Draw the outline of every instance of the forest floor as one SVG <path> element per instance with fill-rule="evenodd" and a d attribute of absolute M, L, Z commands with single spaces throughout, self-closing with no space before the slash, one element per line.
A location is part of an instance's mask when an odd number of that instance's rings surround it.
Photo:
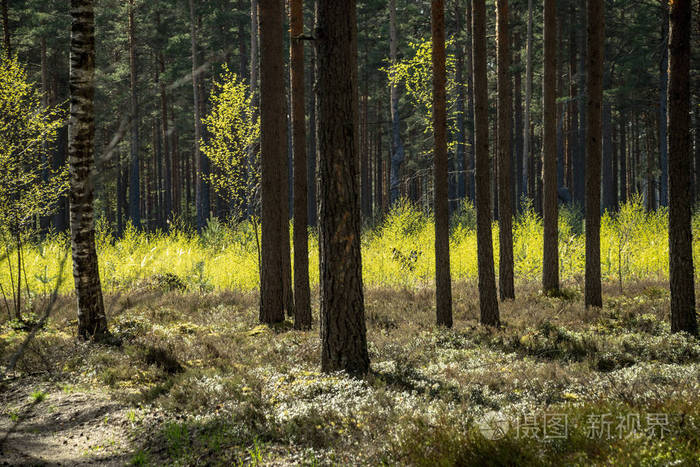
<path fill-rule="evenodd" d="M 93 345 L 76 340 L 76 319 L 73 298 L 60 297 L 46 326 L 31 339 L 13 371 L 0 378 L 0 465 L 64 465 L 89 464 L 122 465 L 325 465 L 330 464 L 477 465 L 700 465 L 700 340 L 686 335 L 671 335 L 668 324 L 669 297 L 665 283 L 629 284 L 622 293 L 611 285 L 604 287 L 604 308 L 584 310 L 580 289 L 570 288 L 559 298 L 544 297 L 532 284 L 517 287 L 517 301 L 501 303 L 502 329 L 494 330 L 478 326 L 478 299 L 475 282 L 454 284 L 454 330 L 435 328 L 432 290 L 367 288 L 365 296 L 371 371 L 363 380 L 319 372 L 318 324 L 309 332 L 294 331 L 289 322 L 272 328 L 257 324 L 257 294 L 229 292 L 195 293 L 163 290 L 163 284 L 152 282 L 126 293 L 105 296 L 111 328 L 120 345 Z M 29 335 L 15 323 L 0 321 L 0 357 L 5 365 Z"/>

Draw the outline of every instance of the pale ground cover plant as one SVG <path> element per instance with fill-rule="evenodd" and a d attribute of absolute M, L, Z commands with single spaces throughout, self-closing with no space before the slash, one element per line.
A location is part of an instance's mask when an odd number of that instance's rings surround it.
<path fill-rule="evenodd" d="M 123 339 L 122 348 L 76 346 L 70 301 L 61 302 L 46 329 L 38 334 L 16 369 L 23 374 L 62 368 L 55 377 L 79 391 L 53 393 L 43 385 L 39 388 L 57 405 L 61 397 L 109 395 L 119 405 L 111 412 L 98 415 L 99 426 L 127 427 L 130 439 L 109 451 L 137 464 L 328 464 L 468 465 L 493 463 L 526 465 L 587 464 L 656 464 L 698 462 L 698 395 L 700 391 L 700 342 L 688 335 L 671 335 L 666 319 L 668 295 L 658 293 L 659 282 L 629 284 L 621 295 L 614 281 L 605 286 L 605 308 L 585 311 L 580 301 L 542 296 L 534 285 L 519 285 L 517 301 L 502 304 L 503 329 L 497 331 L 480 328 L 474 282 L 455 283 L 455 329 L 435 329 L 431 288 L 368 287 L 366 295 L 371 373 L 362 379 L 318 372 L 318 328 L 305 332 L 292 331 L 290 324 L 270 328 L 257 325 L 256 293 L 233 292 L 205 294 L 151 289 L 130 296 L 107 294 L 113 332 Z M 477 423 L 493 411 L 514 422 L 531 413 L 565 413 L 571 420 L 571 435 L 565 440 L 535 440 L 518 438 L 512 429 L 500 440 L 484 440 Z M 612 417 L 639 413 L 646 429 L 646 413 L 668 413 L 673 436 L 597 440 L 586 437 L 587 417 L 607 413 Z M 0 327 L 0 357 L 11 353 L 24 332 Z M 23 399 L 10 400 L 7 406 L 23 417 L 33 389 L 28 385 Z M 0 431 L 13 420 L 9 409 L 0 418 Z M 91 457 L 105 452 L 84 449 Z M 101 446 L 109 446 L 105 439 L 93 441 Z"/>

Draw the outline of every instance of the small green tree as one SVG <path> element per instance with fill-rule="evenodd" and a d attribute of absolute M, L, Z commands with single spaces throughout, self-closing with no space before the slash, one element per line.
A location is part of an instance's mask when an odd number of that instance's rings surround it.
<path fill-rule="evenodd" d="M 211 95 L 211 112 L 203 119 L 210 137 L 207 142 L 201 141 L 201 149 L 211 162 L 214 169 L 210 177 L 210 181 L 215 190 L 231 203 L 236 215 L 242 219 L 245 205 L 255 205 L 258 191 L 259 179 L 259 151 L 260 121 L 252 102 L 252 96 L 246 83 L 224 65 L 220 79 L 214 83 L 214 89 Z"/>
<path fill-rule="evenodd" d="M 35 85 L 29 80 L 26 70 L 15 57 L 3 57 L 0 63 L 0 207 L 0 233 L 3 238 L 10 276 L 11 294 L 16 319 L 21 320 L 22 290 L 22 238 L 35 229 L 39 217 L 47 215 L 54 209 L 57 201 L 67 188 L 67 165 L 53 170 L 49 161 L 58 130 L 65 123 L 63 113 L 59 108 L 43 106 L 41 96 Z M 16 254 L 16 271 L 13 267 L 12 248 Z M 8 310 L 6 290 L 0 289 Z"/>
<path fill-rule="evenodd" d="M 391 85 L 404 85 L 407 95 L 418 112 L 421 125 L 426 133 L 431 134 L 433 130 L 432 115 L 433 110 L 432 67 L 432 40 L 428 40 L 418 43 L 410 43 L 413 55 L 385 69 Z M 454 41 L 449 39 L 446 43 L 447 54 L 446 59 L 446 68 L 447 80 L 446 85 L 447 101 L 448 131 L 453 134 L 457 131 L 456 125 L 458 86 L 462 86 L 455 79 L 456 58 L 454 52 Z M 449 143 L 453 146 L 456 142 Z"/>
<path fill-rule="evenodd" d="M 259 114 L 253 103 L 253 97 L 247 84 L 224 64 L 221 76 L 214 83 L 214 88 L 210 98 L 211 112 L 203 120 L 210 137 L 207 141 L 200 141 L 202 151 L 214 166 L 209 177 L 211 185 L 223 198 L 228 200 L 235 220 L 242 220 L 249 216 L 254 230 L 259 261 L 261 255 L 258 221 L 258 210 L 260 203 L 260 167 L 259 163 L 260 149 L 260 121 Z"/>

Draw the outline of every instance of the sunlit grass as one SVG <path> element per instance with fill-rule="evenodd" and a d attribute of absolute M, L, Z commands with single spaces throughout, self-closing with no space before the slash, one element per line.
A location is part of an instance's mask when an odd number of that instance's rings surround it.
<path fill-rule="evenodd" d="M 103 287 L 108 291 L 133 288 L 146 283 L 156 274 L 174 273 L 192 290 L 206 291 L 231 289 L 250 291 L 258 288 L 257 244 L 252 224 L 244 223 L 234 228 L 213 221 L 201 235 L 181 230 L 164 233 L 139 233 L 131 228 L 118 240 L 104 228 L 98 229 L 97 244 Z M 412 287 L 431 284 L 434 276 L 434 229 L 431 217 L 404 203 L 397 206 L 381 225 L 364 233 L 362 241 L 363 277 L 366 285 Z M 667 210 L 647 213 L 638 199 L 620 208 L 618 215 L 604 214 L 601 225 L 601 264 L 603 280 L 617 283 L 622 278 L 622 284 L 640 280 L 665 280 L 668 276 Z M 60 273 L 60 292 L 69 292 L 73 286 L 68 238 L 64 235 L 50 235 L 41 242 L 25 245 L 24 252 L 27 283 L 21 287 L 35 295 L 51 291 Z M 543 231 L 541 218 L 529 209 L 515 220 L 514 227 L 514 251 L 516 281 L 537 281 L 541 276 L 541 266 Z M 576 285 L 582 281 L 585 261 L 585 235 L 581 216 L 573 211 L 561 209 L 559 225 L 560 276 L 563 282 Z M 451 272 L 455 280 L 477 278 L 477 254 L 473 207 L 465 202 L 458 212 L 454 214 L 451 239 Z M 309 231 L 311 285 L 318 284 L 318 243 L 315 233 Z M 0 283 L 7 294 L 10 289 L 10 270 L 5 258 L 0 264 Z M 498 262 L 498 224 L 494 223 L 493 235 L 495 257 Z M 693 223 L 694 236 L 700 235 L 700 219 L 696 216 Z M 700 257 L 700 245 L 695 241 L 694 254 L 696 263 Z M 61 274 L 61 260 L 68 255 Z"/>

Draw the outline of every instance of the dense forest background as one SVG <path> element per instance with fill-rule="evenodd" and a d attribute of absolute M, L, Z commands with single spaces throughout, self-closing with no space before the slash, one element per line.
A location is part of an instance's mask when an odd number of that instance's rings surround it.
<path fill-rule="evenodd" d="M 166 229 L 173 223 L 202 228 L 210 218 L 231 219 L 232 203 L 210 187 L 209 171 L 215 170 L 195 142 L 195 118 L 202 119 L 211 111 L 210 95 L 225 65 L 248 84 L 259 75 L 256 30 L 251 31 L 251 2 L 237 1 L 195 2 L 193 11 L 186 1 L 124 2 L 104 0 L 96 3 L 97 73 L 96 118 L 96 213 L 114 232 L 122 233 L 128 221 L 145 230 Z M 432 143 L 429 130 L 429 110 L 421 93 L 429 90 L 430 55 L 420 47 L 430 39 L 430 1 L 395 1 L 396 61 L 404 66 L 398 74 L 398 144 L 404 148 L 402 158 L 393 134 L 390 93 L 391 3 L 380 1 L 358 2 L 358 47 L 362 209 L 365 225 L 379 222 L 397 197 L 406 197 L 429 212 L 432 205 Z M 602 206 L 610 210 L 639 193 L 649 211 L 668 204 L 667 145 L 665 141 L 668 22 L 664 2 L 606 1 Z M 557 1 L 557 132 L 559 200 L 583 206 L 585 162 L 585 9 L 580 1 Z M 526 196 L 537 212 L 542 212 L 542 48 L 533 46 L 529 135 L 525 131 L 528 1 L 514 1 L 510 3 L 511 75 L 513 88 L 512 155 L 512 203 L 519 208 Z M 33 80 L 41 85 L 50 104 L 66 105 L 68 95 L 69 12 L 61 2 L 13 1 L 6 10 L 5 23 L 10 49 L 27 65 Z M 470 50 L 470 2 L 455 0 L 446 3 L 446 32 L 448 40 L 450 205 L 453 212 L 463 198 L 474 200 L 474 166 Z M 693 61 L 691 81 L 695 166 L 700 165 L 698 89 L 700 85 L 698 47 L 700 28 L 693 27 Z M 487 35 L 489 86 L 489 129 L 496 126 L 495 15 L 488 14 Z M 307 128 L 315 128 L 312 87 L 314 54 L 306 53 Z M 41 222 L 60 231 L 68 228 L 66 200 L 54 217 Z M 542 42 L 542 8 L 532 8 L 532 42 Z M 57 165 L 65 161 L 67 138 L 63 129 L 53 157 Z M 195 54 L 199 110 L 195 113 L 192 83 L 193 50 Z M 309 222 L 315 226 L 314 183 L 309 184 Z M 307 34 L 313 30 L 313 6 L 307 1 L 304 16 Z M 314 131 L 308 137 L 309 154 L 314 154 Z M 309 157 L 308 174 L 314 179 L 315 161 Z M 700 171 L 695 171 L 694 184 L 700 186 Z M 496 131 L 489 131 L 494 152 Z M 498 216 L 494 182 L 494 218 Z M 496 11 L 493 2 L 487 2 L 487 11 Z M 201 137 L 206 142 L 209 137 L 204 127 Z M 491 171 L 495 178 L 498 168 L 493 162 Z M 293 187 L 290 182 L 290 218 Z M 290 136 L 289 166 L 292 172 Z"/>

